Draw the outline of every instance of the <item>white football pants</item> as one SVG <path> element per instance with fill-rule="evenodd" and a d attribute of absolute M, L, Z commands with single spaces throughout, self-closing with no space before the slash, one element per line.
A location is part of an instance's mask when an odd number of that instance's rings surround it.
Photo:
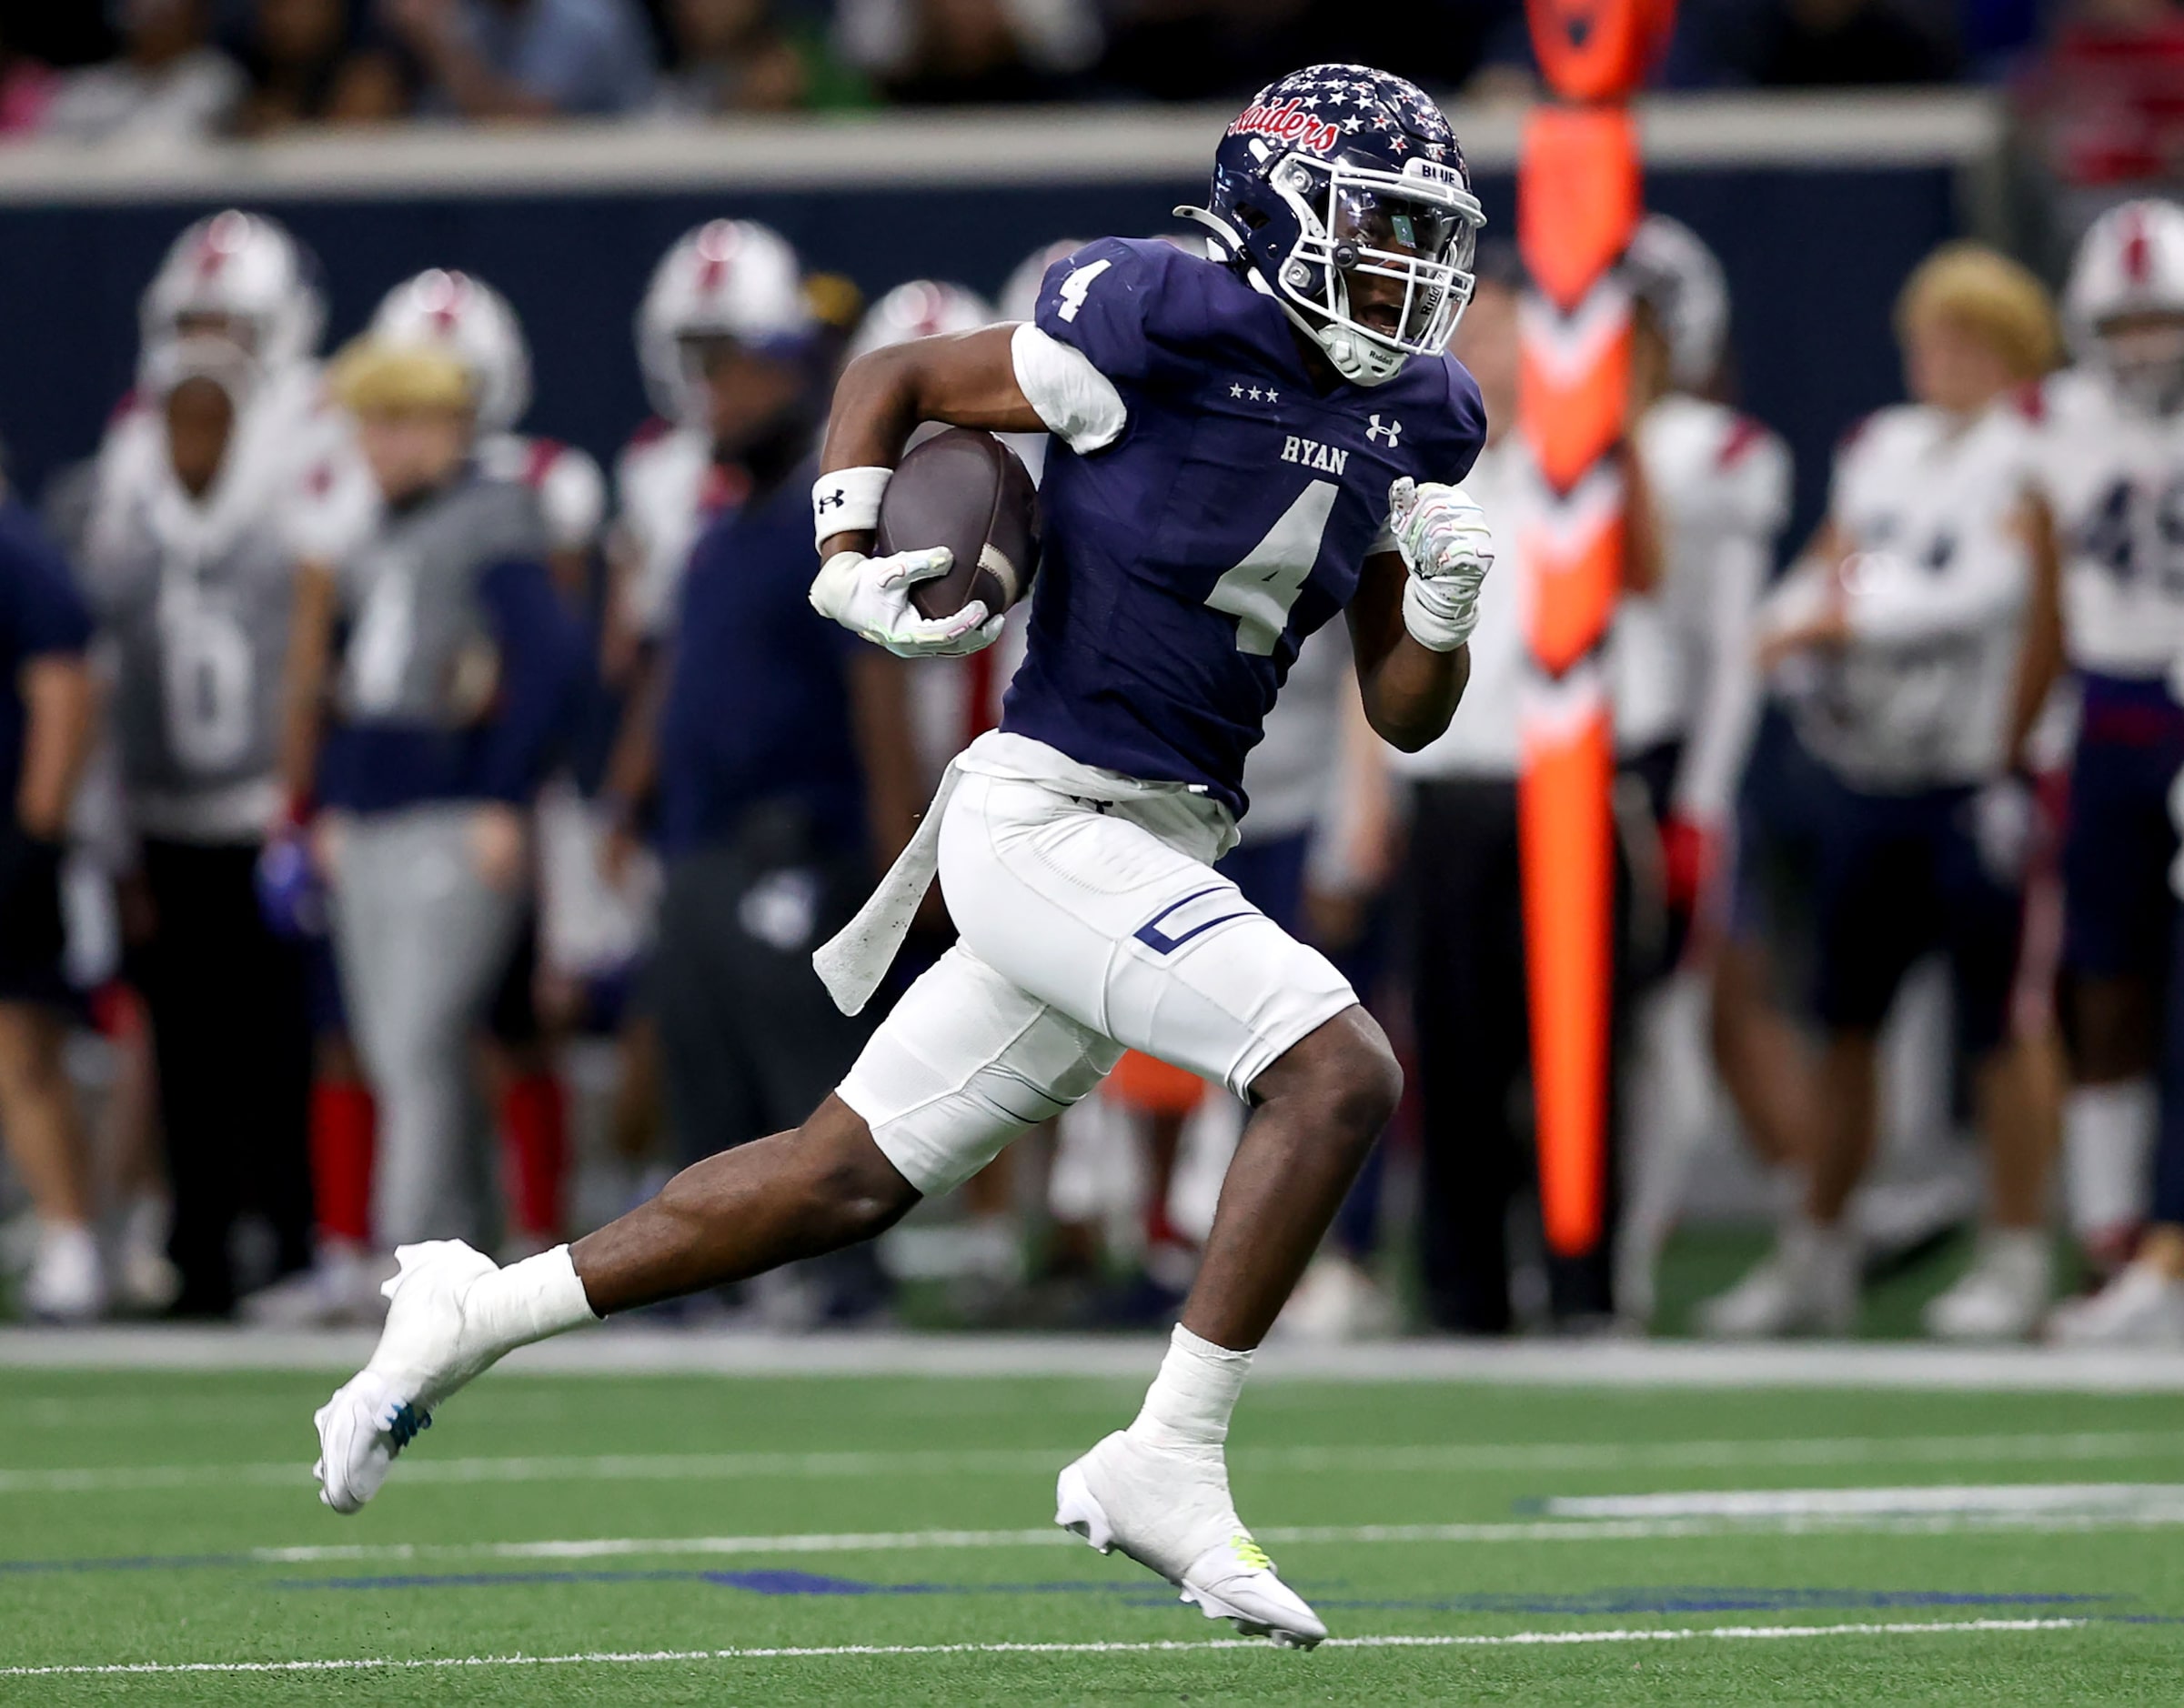
<path fill-rule="evenodd" d="M 1227 815 L 1204 799 L 1174 789 L 1117 801 L 1067 794 L 1064 784 L 964 772 L 949 799 L 940 830 L 940 879 L 961 940 L 911 988 L 874 1035 L 838 1092 L 868 1123 L 881 1151 L 921 1193 L 942 1193 L 976 1173 L 1018 1134 L 1069 1107 L 1095 1087 L 1127 1047 L 1150 1054 L 1246 1096 L 1254 1080 L 1290 1048 L 1358 999 L 1324 956 L 1290 937 L 1211 868 L 1227 839 Z"/>

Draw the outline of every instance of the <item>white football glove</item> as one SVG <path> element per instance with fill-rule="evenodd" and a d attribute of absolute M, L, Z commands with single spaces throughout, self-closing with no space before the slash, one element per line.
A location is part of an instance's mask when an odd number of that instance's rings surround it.
<path fill-rule="evenodd" d="M 873 558 L 853 551 L 838 552 L 825 562 L 810 590 L 810 602 L 817 611 L 900 658 L 959 657 L 979 651 L 999 637 L 1003 618 L 999 615 L 989 616 L 983 601 L 972 600 L 950 617 L 925 618 L 911 602 L 911 590 L 916 584 L 945 575 L 953 564 L 952 551 L 945 547 Z"/>
<path fill-rule="evenodd" d="M 1404 614 L 1406 629 L 1418 643 L 1434 651 L 1452 651 L 1465 642 L 1475 627 L 1480 589 L 1494 560 L 1492 537 L 1482 508 L 1458 487 L 1436 483 L 1418 484 L 1407 477 L 1395 480 L 1390 490 L 1390 527 L 1410 575 L 1404 588 Z"/>

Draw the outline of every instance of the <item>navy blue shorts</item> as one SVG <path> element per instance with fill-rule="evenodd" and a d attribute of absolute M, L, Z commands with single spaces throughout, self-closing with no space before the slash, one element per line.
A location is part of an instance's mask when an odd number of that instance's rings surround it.
<path fill-rule="evenodd" d="M 1906 974 L 1919 959 L 1937 949 L 1946 952 L 1950 965 L 1958 1041 L 1968 1054 L 1984 1055 L 2005 1038 L 2019 951 L 2024 901 L 2020 886 L 2000 880 L 1981 858 L 1973 829 L 1975 791 L 1968 788 L 1939 789 L 1899 796 L 1864 793 L 1824 772 L 1815 910 L 1814 1010 L 1829 1030 L 1877 1032 Z"/>
<path fill-rule="evenodd" d="M 50 1006 L 66 1004 L 72 996 L 64 974 L 65 938 L 60 880 L 62 849 L 57 844 L 27 837 L 11 821 L 0 822 L 0 1002 L 28 1002 Z"/>
<path fill-rule="evenodd" d="M 1823 768 L 1797 738 L 1784 710 L 1770 703 L 1762 712 L 1736 803 L 1736 829 L 1728 931 L 1734 941 L 1765 947 L 1776 999 L 1788 1008 L 1802 1008 L 1810 989 L 1813 946 L 1812 897 L 1816 882 L 1823 801 L 1831 784 Z"/>
<path fill-rule="evenodd" d="M 2161 978 L 2168 963 L 2174 906 L 2168 877 L 2179 843 L 2169 805 L 2169 789 L 2184 759 L 2184 714 L 2161 684 L 2088 676 L 2084 682 L 2084 715 L 2070 777 L 2068 827 L 2061 858 L 2066 895 L 2062 965 L 2070 972 L 2095 978 Z"/>

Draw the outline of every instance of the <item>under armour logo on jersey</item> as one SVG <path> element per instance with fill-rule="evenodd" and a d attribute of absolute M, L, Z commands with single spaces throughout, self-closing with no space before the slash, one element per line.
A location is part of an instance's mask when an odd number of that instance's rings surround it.
<path fill-rule="evenodd" d="M 1380 414 L 1374 413 L 1370 417 L 1370 423 L 1366 436 L 1369 442 L 1379 442 L 1384 437 L 1390 448 L 1395 447 L 1404 426 L 1399 420 L 1392 419 L 1384 426 Z"/>

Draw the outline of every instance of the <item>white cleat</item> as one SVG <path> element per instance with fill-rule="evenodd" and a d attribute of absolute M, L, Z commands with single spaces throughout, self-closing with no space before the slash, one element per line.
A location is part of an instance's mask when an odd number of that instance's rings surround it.
<path fill-rule="evenodd" d="M 1228 1490 L 1225 1466 L 1218 1448 L 1194 1452 L 1154 1448 L 1118 1431 L 1062 1472 L 1058 1480 L 1056 1522 L 1104 1554 L 1118 1550 L 1175 1584 L 1184 1603 L 1197 1605 L 1208 1619 L 1226 1619 L 1244 1636 L 1263 1636 L 1280 1648 L 1312 1649 L 1327 1636 L 1326 1627 L 1307 1604 L 1281 1581 L 1273 1562 L 1238 1520 Z"/>
<path fill-rule="evenodd" d="M 1800 1221 L 1785 1227 L 1775 1251 L 1726 1292 L 1703 1301 L 1694 1313 L 1699 1332 L 1709 1339 L 1776 1339 L 1804 1334 L 1842 1336 L 1855 1331 L 1858 1310 L 1858 1270 L 1857 1248 L 1845 1230 L 1822 1230 Z"/>
<path fill-rule="evenodd" d="M 2174 1280 L 2149 1263 L 2134 1262 L 2127 1267 L 2097 1295 L 2060 1305 L 2049 1319 L 2049 1337 L 2055 1343 L 2067 1346 L 2120 1348 L 2173 1348 L 2184 1346 L 2184 1281 Z"/>
<path fill-rule="evenodd" d="M 22 1302 L 26 1314 L 34 1321 L 62 1325 L 74 1325 L 91 1321 L 105 1314 L 111 1300 L 100 1248 L 89 1229 L 78 1224 L 41 1223 L 34 1259 L 22 1284 Z"/>
<path fill-rule="evenodd" d="M 1939 1340 L 1966 1342 L 1994 1342 L 2027 1340 L 2037 1331 L 2052 1300 L 2052 1261 L 2046 1231 L 1988 1230 L 1983 1232 L 1974 1263 L 1954 1285 L 1929 1301 L 1921 1315 L 1927 1332 Z"/>
<path fill-rule="evenodd" d="M 403 1246 L 396 1251 L 399 1272 L 381 1289 L 390 1302 L 380 1339 L 369 1363 L 315 1413 L 321 1454 L 314 1468 L 324 1503 L 338 1513 L 355 1513 L 377 1492 L 398 1453 L 431 1422 L 431 1411 L 496 1361 L 506 1347 L 487 1342 L 469 1321 L 463 1303 L 471 1285 L 498 1266 L 460 1241 Z"/>

